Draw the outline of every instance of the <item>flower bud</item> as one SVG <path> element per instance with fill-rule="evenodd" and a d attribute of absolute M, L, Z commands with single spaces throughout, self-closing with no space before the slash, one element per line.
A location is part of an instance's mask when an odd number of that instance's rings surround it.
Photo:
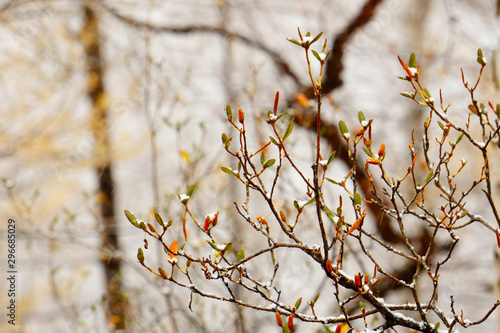
<path fill-rule="evenodd" d="M 238 118 L 239 122 L 243 124 L 244 122 L 244 112 L 240 107 L 238 110 Z"/>

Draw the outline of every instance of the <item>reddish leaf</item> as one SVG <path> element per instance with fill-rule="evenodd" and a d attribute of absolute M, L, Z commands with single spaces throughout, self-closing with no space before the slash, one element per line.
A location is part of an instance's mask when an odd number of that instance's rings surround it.
<path fill-rule="evenodd" d="M 364 219 L 365 215 L 362 215 L 358 220 L 357 219 L 347 233 L 345 237 L 346 237 L 359 228 L 362 223 Z"/>
<path fill-rule="evenodd" d="M 172 254 L 175 253 L 178 251 L 178 245 L 177 240 L 173 240 L 169 248 L 170 251 L 169 254 L 170 259 L 172 259 L 176 258 L 176 255 Z"/>

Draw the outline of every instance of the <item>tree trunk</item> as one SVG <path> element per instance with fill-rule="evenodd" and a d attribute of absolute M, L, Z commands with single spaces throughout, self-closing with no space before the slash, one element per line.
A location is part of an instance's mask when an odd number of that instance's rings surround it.
<path fill-rule="evenodd" d="M 84 3 L 84 18 L 82 34 L 82 42 L 84 46 L 87 65 L 87 93 L 92 105 L 91 124 L 95 142 L 96 174 L 99 180 L 98 199 L 100 219 L 99 224 L 99 230 L 101 234 L 101 262 L 104 272 L 107 295 L 107 318 L 112 331 L 124 330 L 125 326 L 127 306 L 127 300 L 122 291 L 122 286 L 120 274 L 121 268 L 121 260 L 115 254 L 119 247 L 114 202 L 114 185 L 111 161 L 111 149 L 109 140 L 109 128 L 107 122 L 107 101 L 104 83 L 104 74 L 100 49 L 99 20 L 91 5 L 92 0 Z"/>

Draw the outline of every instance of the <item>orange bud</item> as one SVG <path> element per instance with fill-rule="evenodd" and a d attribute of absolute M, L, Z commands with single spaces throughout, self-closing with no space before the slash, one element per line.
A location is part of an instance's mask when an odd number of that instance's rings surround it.
<path fill-rule="evenodd" d="M 291 314 L 288 318 L 288 328 L 291 330 L 293 327 L 293 317 Z"/>
<path fill-rule="evenodd" d="M 328 259 L 326 262 L 326 268 L 329 273 L 331 273 L 333 270 L 333 268 L 330 260 Z"/>
<path fill-rule="evenodd" d="M 385 144 L 382 143 L 379 150 L 378 155 L 380 157 L 382 157 L 385 151 Z"/>
<path fill-rule="evenodd" d="M 279 313 L 277 311 L 276 314 L 276 318 L 278 326 L 281 327 L 283 326 L 283 322 L 281 317 Z"/>
<path fill-rule="evenodd" d="M 286 223 L 286 217 L 285 213 L 281 210 L 279 212 L 281 220 Z"/>
<path fill-rule="evenodd" d="M 366 273 L 364 276 L 364 283 L 367 284 L 369 283 L 369 275 Z"/>
<path fill-rule="evenodd" d="M 167 279 L 169 279 L 168 275 L 165 272 L 160 266 L 158 269 L 158 271 L 162 278 Z"/>
<path fill-rule="evenodd" d="M 299 104 L 304 107 L 308 107 L 309 105 L 309 100 L 305 95 L 301 93 L 297 93 L 295 96 L 296 99 Z"/>
<path fill-rule="evenodd" d="M 342 325 L 338 324 L 336 328 L 335 333 L 341 333 Z"/>
<path fill-rule="evenodd" d="M 238 110 L 238 119 L 240 123 L 244 123 L 244 112 L 240 107 Z"/>
<path fill-rule="evenodd" d="M 361 277 L 359 273 L 354 276 L 355 284 L 357 288 L 361 288 L 362 284 L 361 283 Z"/>
<path fill-rule="evenodd" d="M 380 161 L 379 159 L 369 158 L 365 161 L 369 164 L 380 165 Z"/>
<path fill-rule="evenodd" d="M 169 252 L 169 256 L 171 260 L 172 259 L 176 258 L 176 254 L 175 256 L 173 253 L 177 252 L 178 248 L 178 244 L 176 240 L 172 241 L 172 242 L 169 248 L 169 249 L 172 253 Z"/>

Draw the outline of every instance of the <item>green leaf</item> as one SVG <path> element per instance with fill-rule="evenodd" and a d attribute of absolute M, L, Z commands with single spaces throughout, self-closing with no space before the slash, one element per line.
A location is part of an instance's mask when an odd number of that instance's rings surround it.
<path fill-rule="evenodd" d="M 355 206 L 360 206 L 361 204 L 361 198 L 359 194 L 359 193 L 356 192 L 354 195 L 354 199 L 353 199 Z"/>
<path fill-rule="evenodd" d="M 191 185 L 188 190 L 187 193 L 188 196 L 191 197 L 196 188 L 196 185 Z"/>
<path fill-rule="evenodd" d="M 423 88 L 422 90 L 425 96 L 425 97 L 430 98 L 432 97 L 428 90 L 426 89 L 428 88 Z"/>
<path fill-rule="evenodd" d="M 336 181 L 332 179 L 327 177 L 326 180 L 327 180 L 336 185 L 338 185 L 340 184 Z"/>
<path fill-rule="evenodd" d="M 166 226 L 162 218 L 159 214 L 155 212 L 155 217 L 156 221 L 159 223 L 160 227 L 161 225 L 164 229 Z"/>
<path fill-rule="evenodd" d="M 227 103 L 226 108 L 226 114 L 228 118 L 231 118 L 232 116 L 232 109 L 229 103 L 228 105 Z"/>
<path fill-rule="evenodd" d="M 373 156 L 369 149 L 366 147 L 362 147 L 363 151 L 370 157 L 373 158 Z"/>
<path fill-rule="evenodd" d="M 320 294 L 320 292 L 318 292 L 315 296 L 313 300 L 313 303 L 316 303 L 318 301 Z"/>
<path fill-rule="evenodd" d="M 410 68 L 414 68 L 418 67 L 416 65 L 416 56 L 414 52 L 412 52 L 409 58 L 408 67 Z"/>
<path fill-rule="evenodd" d="M 283 329 L 283 333 L 288 333 L 290 332 L 288 327 L 287 324 L 283 324 L 282 329 Z"/>
<path fill-rule="evenodd" d="M 330 155 L 328 159 L 327 165 L 329 165 L 334 159 L 336 155 L 336 151 L 333 151 Z"/>
<path fill-rule="evenodd" d="M 424 182 L 425 185 L 428 181 L 430 181 L 430 180 L 433 176 L 434 174 L 432 169 L 427 176 Z"/>
<path fill-rule="evenodd" d="M 223 251 L 225 249 L 226 245 L 227 244 L 217 244 L 209 240 L 207 240 L 208 243 L 214 250 L 219 251 Z"/>
<path fill-rule="evenodd" d="M 314 43 L 322 36 L 323 32 L 321 32 L 315 37 L 314 38 L 310 43 L 311 46 L 313 43 Z"/>
<path fill-rule="evenodd" d="M 228 137 L 226 133 L 222 133 L 221 137 L 223 145 L 225 145 L 227 143 L 228 139 Z"/>
<path fill-rule="evenodd" d="M 363 302 L 359 302 L 359 307 L 360 309 L 364 309 L 365 308 L 365 304 Z"/>
<path fill-rule="evenodd" d="M 300 208 L 297 200 L 294 200 L 294 207 L 298 210 L 300 210 Z"/>
<path fill-rule="evenodd" d="M 285 141 L 290 134 L 292 133 L 294 124 L 294 119 L 292 118 L 287 127 L 284 133 L 283 137 L 283 141 Z"/>
<path fill-rule="evenodd" d="M 315 202 L 316 201 L 316 197 L 313 197 L 307 201 L 304 205 L 304 207 L 310 204 Z"/>
<path fill-rule="evenodd" d="M 232 247 L 232 242 L 228 242 L 230 243 L 227 243 L 222 251 L 222 252 L 226 253 L 230 251 Z"/>
<path fill-rule="evenodd" d="M 481 49 L 479 48 L 477 51 L 477 61 L 480 65 L 484 66 L 486 65 L 486 61 L 484 59 L 483 54 Z"/>
<path fill-rule="evenodd" d="M 349 135 L 349 130 L 347 126 L 343 120 L 340 120 L 339 123 L 339 128 L 342 134 L 346 139 L 349 138 L 350 134 Z"/>
<path fill-rule="evenodd" d="M 237 260 L 240 261 L 244 260 L 245 258 L 245 254 L 243 249 L 240 249 L 237 253 Z"/>
<path fill-rule="evenodd" d="M 321 62 L 322 60 L 318 53 L 316 52 L 318 51 L 312 50 L 311 50 L 316 59 Z"/>
<path fill-rule="evenodd" d="M 127 210 L 124 211 L 124 212 L 127 218 L 135 227 L 140 228 L 140 225 L 138 220 L 136 216 L 131 212 Z"/>
<path fill-rule="evenodd" d="M 302 44 L 298 41 L 292 38 L 286 38 L 287 40 L 299 46 L 302 46 Z"/>
<path fill-rule="evenodd" d="M 361 125 L 364 126 L 363 124 L 367 121 L 366 120 L 365 116 L 362 111 L 359 111 L 358 114 L 358 119 Z"/>
<path fill-rule="evenodd" d="M 327 216 L 330 220 L 332 223 L 336 223 L 335 215 L 333 213 L 325 203 L 324 208 L 324 210 Z"/>
<path fill-rule="evenodd" d="M 408 98 L 412 99 L 414 98 L 413 94 L 411 94 L 407 92 L 400 92 L 400 96 L 401 95 Z"/>
<path fill-rule="evenodd" d="M 300 306 L 302 301 L 302 297 L 300 297 L 295 303 L 294 307 L 296 308 L 294 309 L 298 309 Z"/>
<path fill-rule="evenodd" d="M 445 128 L 443 123 L 440 121 L 438 121 L 438 124 L 441 129 L 444 130 L 444 128 Z"/>
<path fill-rule="evenodd" d="M 172 225 L 173 221 L 171 220 L 170 219 L 166 226 L 166 230 L 167 229 Z"/>
<path fill-rule="evenodd" d="M 441 322 L 439 322 L 435 325 L 434 329 L 437 330 L 441 327 L 440 326 Z"/>
<path fill-rule="evenodd" d="M 264 164 L 266 160 L 265 161 L 265 156 L 264 152 L 261 153 L 261 157 L 260 161 L 262 166 L 264 166 Z"/>
<path fill-rule="evenodd" d="M 275 140 L 277 139 L 275 139 L 271 136 L 269 137 L 271 142 L 275 145 L 279 147 L 279 143 Z"/>
<path fill-rule="evenodd" d="M 275 164 L 276 160 L 275 159 L 271 159 L 266 162 L 265 163 L 263 166 L 264 168 L 268 168 Z"/>
<path fill-rule="evenodd" d="M 221 169 L 224 172 L 228 174 L 236 176 L 236 173 L 231 169 L 227 167 L 222 166 Z"/>
<path fill-rule="evenodd" d="M 463 138 L 464 136 L 464 133 L 461 133 L 457 139 L 455 143 L 456 146 Z"/>

